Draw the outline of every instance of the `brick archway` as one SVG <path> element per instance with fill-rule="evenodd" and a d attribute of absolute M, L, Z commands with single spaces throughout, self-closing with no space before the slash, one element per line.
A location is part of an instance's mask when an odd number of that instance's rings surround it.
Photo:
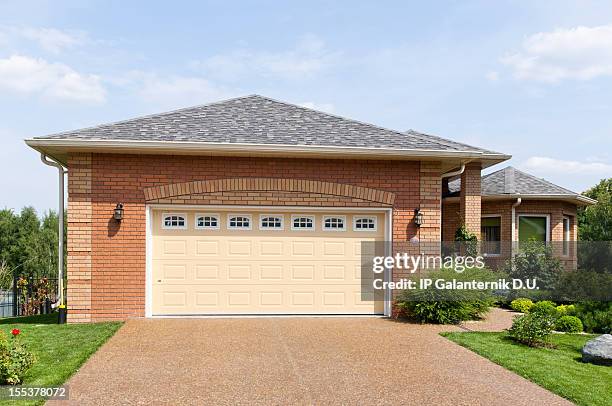
<path fill-rule="evenodd" d="M 363 200 L 392 206 L 395 199 L 394 193 L 371 188 L 345 184 L 299 179 L 255 178 L 229 178 L 203 181 L 196 181 L 163 185 L 144 189 L 145 199 L 147 201 L 172 198 L 176 196 L 195 195 L 222 192 L 239 192 L 260 191 L 269 192 L 273 191 L 310 193 L 345 197 Z"/>

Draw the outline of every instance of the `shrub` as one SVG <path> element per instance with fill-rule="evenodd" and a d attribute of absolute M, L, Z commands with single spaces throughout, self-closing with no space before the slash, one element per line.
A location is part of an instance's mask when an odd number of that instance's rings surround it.
<path fill-rule="evenodd" d="M 478 319 L 490 309 L 496 299 L 490 291 L 464 290 L 438 290 L 430 287 L 429 289 L 404 290 L 398 297 L 395 304 L 397 311 L 401 314 L 416 321 L 423 323 L 450 324 L 456 324 L 462 321 Z M 490 271 L 482 269 L 467 269 L 461 274 L 446 269 L 430 272 L 426 278 L 452 280 L 452 279 L 470 281 L 475 279 L 480 281 L 496 279 L 496 275 Z"/>
<path fill-rule="evenodd" d="M 552 315 L 544 313 L 531 313 L 524 315 L 515 317 L 511 328 L 508 333 L 509 337 L 518 342 L 534 347 L 545 345 L 555 325 L 555 319 Z"/>
<path fill-rule="evenodd" d="M 575 305 L 571 304 L 572 305 L 560 305 L 556 307 L 557 313 L 560 316 L 564 316 L 568 315 L 571 316 L 575 314 Z"/>
<path fill-rule="evenodd" d="M 525 280 L 528 279 L 536 279 L 539 290 L 547 291 L 557 286 L 557 282 L 560 276 L 562 268 L 560 260 L 553 255 L 551 246 L 539 241 L 530 240 L 521 244 L 518 252 L 513 259 L 507 261 L 503 268 L 510 278 Z"/>
<path fill-rule="evenodd" d="M 514 300 L 513 300 L 510 304 L 511 309 L 522 313 L 528 313 L 534 305 L 534 304 L 531 299 L 525 298 L 518 298 Z"/>
<path fill-rule="evenodd" d="M 576 304 L 575 315 L 582 321 L 585 331 L 591 333 L 599 333 L 608 334 L 612 333 L 612 302 L 582 302 Z"/>
<path fill-rule="evenodd" d="M 0 384 L 6 384 L 15 385 L 20 383 L 23 377 L 33 364 L 35 360 L 33 354 L 29 352 L 24 344 L 22 344 L 19 338 L 20 331 L 17 328 L 12 331 L 12 338 L 8 341 L 5 334 L 0 331 Z"/>
<path fill-rule="evenodd" d="M 546 300 L 535 303 L 530 310 L 530 313 L 541 313 L 548 314 L 554 316 L 558 315 L 557 314 L 556 308 L 556 304 L 551 301 Z"/>
<path fill-rule="evenodd" d="M 583 331 L 583 325 L 581 321 L 578 317 L 566 315 L 557 319 L 555 326 L 555 330 L 564 332 L 573 333 L 579 333 Z"/>

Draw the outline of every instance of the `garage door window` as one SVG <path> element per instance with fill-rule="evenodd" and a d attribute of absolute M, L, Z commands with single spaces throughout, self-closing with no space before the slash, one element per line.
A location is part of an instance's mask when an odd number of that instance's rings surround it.
<path fill-rule="evenodd" d="M 343 216 L 323 216 L 323 229 L 327 231 L 346 231 L 346 218 Z"/>
<path fill-rule="evenodd" d="M 296 216 L 292 216 L 292 227 L 291 225 L 292 230 L 314 230 L 314 218 L 313 216 L 309 216 L 295 215 Z"/>
<path fill-rule="evenodd" d="M 354 217 L 354 231 L 377 231 L 376 217 Z"/>
<path fill-rule="evenodd" d="M 219 215 L 215 214 L 207 214 L 205 215 L 196 215 L 196 229 L 219 229 Z"/>
<path fill-rule="evenodd" d="M 283 216 L 277 215 L 260 215 L 260 230 L 283 230 Z"/>
<path fill-rule="evenodd" d="M 165 214 L 161 217 L 163 218 L 162 228 L 167 229 L 186 229 L 186 216 L 183 214 Z"/>
<path fill-rule="evenodd" d="M 251 215 L 228 215 L 228 229 L 245 230 L 251 230 Z"/>

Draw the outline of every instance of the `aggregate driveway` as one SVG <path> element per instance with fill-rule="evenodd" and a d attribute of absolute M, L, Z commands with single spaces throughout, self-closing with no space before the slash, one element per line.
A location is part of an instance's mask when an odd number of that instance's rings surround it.
<path fill-rule="evenodd" d="M 500 405 L 571 404 L 565 400 L 457 345 L 438 335 L 440 331 L 458 329 L 453 327 L 407 324 L 381 318 L 220 318 L 198 319 L 130 319 L 69 381 L 71 404 L 85 405 L 164 404 L 329 404 Z"/>

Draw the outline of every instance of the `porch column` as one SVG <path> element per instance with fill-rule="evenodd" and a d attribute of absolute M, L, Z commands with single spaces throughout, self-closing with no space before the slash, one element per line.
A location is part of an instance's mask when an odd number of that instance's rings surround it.
<path fill-rule="evenodd" d="M 460 204 L 460 216 L 468 231 L 476 235 L 480 242 L 481 236 L 481 163 L 471 163 L 466 165 L 465 169 L 461 177 Z"/>

